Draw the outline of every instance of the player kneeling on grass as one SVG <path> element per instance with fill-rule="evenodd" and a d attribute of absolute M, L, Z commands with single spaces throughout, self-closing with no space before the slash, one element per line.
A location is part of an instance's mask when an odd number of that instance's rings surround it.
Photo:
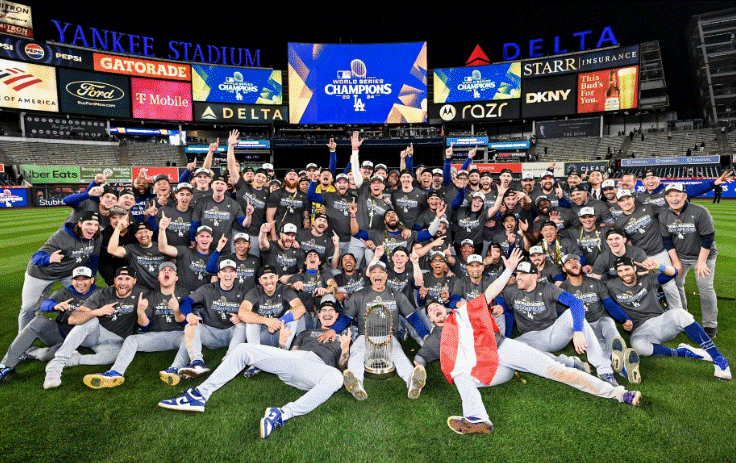
<path fill-rule="evenodd" d="M 658 287 L 676 277 L 679 273 L 673 266 L 660 264 L 652 259 L 647 259 L 642 263 L 636 263 L 628 257 L 621 257 L 615 261 L 615 268 L 619 278 L 610 280 L 606 283 L 610 293 L 631 319 L 622 326 L 632 332 L 630 339 L 633 349 L 627 349 L 621 338 L 614 340 L 612 350 L 614 370 L 620 372 L 625 368 L 627 379 L 631 382 L 640 382 L 638 355 L 661 357 L 682 357 L 712 361 L 715 369 L 714 376 L 721 379 L 731 380 L 732 376 L 728 361 L 720 352 L 700 324 L 695 321 L 692 315 L 683 309 L 670 309 L 664 313 L 658 300 Z M 675 349 L 660 344 L 672 339 L 682 331 L 701 348 L 695 348 L 683 343 Z M 642 276 L 637 275 L 637 266 L 649 271 L 658 270 L 660 274 L 648 273 Z M 632 355 L 636 361 L 631 361 Z"/>
<path fill-rule="evenodd" d="M 203 412 L 207 401 L 213 393 L 235 377 L 249 364 L 263 371 L 275 374 L 287 384 L 308 392 L 295 401 L 287 404 L 280 408 L 269 406 L 260 422 L 261 437 L 266 438 L 275 429 L 280 427 L 293 417 L 307 414 L 324 402 L 342 387 L 342 376 L 340 371 L 346 368 L 349 356 L 350 329 L 343 335 L 326 342 L 320 342 L 319 338 L 334 324 L 338 317 L 334 299 L 329 296 L 329 300 L 323 300 L 317 315 L 321 328 L 303 331 L 294 338 L 291 350 L 285 350 L 287 341 L 291 335 L 289 328 L 285 326 L 280 329 L 279 342 L 281 348 L 247 343 L 238 345 L 223 361 L 207 380 L 196 388 L 191 388 L 182 396 L 159 402 L 159 406 L 166 409 Z"/>
<path fill-rule="evenodd" d="M 141 299 L 137 308 L 138 324 L 145 333 L 131 335 L 126 338 L 111 369 L 104 373 L 86 375 L 83 379 L 84 384 L 93 389 L 113 387 L 123 384 L 125 371 L 133 360 L 136 352 L 160 352 L 178 349 L 182 339 L 184 327 L 186 323 L 185 317 L 179 310 L 179 299 L 183 299 L 189 292 L 185 289 L 177 285 L 178 278 L 176 265 L 171 262 L 165 262 L 159 265 L 159 271 L 158 280 L 161 288 L 150 292 Z"/>
<path fill-rule="evenodd" d="M 435 301 L 427 306 L 429 319 L 435 326 L 432 333 L 418 353 L 415 362 L 420 363 L 440 359 L 442 370 L 449 382 L 454 382 L 461 397 L 464 416 L 450 416 L 447 421 L 449 428 L 460 434 L 490 433 L 493 427 L 477 388 L 497 385 L 509 381 L 516 371 L 527 372 L 557 381 L 599 397 L 616 399 L 620 402 L 635 406 L 639 404 L 642 395 L 637 391 L 628 391 L 622 386 L 616 387 L 583 371 L 563 365 L 544 353 L 522 342 L 507 338 L 501 333 L 492 316 L 490 310 L 493 299 L 501 292 L 521 258 L 521 252 L 515 250 L 508 260 L 504 259 L 507 268 L 489 287 L 484 294 L 468 302 L 460 301 L 455 311 L 448 315 L 447 310 L 441 303 Z"/>

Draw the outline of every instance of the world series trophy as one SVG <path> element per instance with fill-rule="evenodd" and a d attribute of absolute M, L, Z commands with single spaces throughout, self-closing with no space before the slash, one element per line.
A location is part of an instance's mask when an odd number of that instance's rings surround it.
<path fill-rule="evenodd" d="M 385 379 L 393 375 L 395 368 L 392 358 L 392 339 L 393 335 L 392 318 L 391 312 L 383 304 L 374 304 L 365 312 L 365 359 L 364 364 L 366 375 L 375 379 Z"/>

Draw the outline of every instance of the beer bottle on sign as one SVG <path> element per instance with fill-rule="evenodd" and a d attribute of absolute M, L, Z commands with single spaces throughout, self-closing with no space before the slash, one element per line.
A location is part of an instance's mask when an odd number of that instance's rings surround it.
<path fill-rule="evenodd" d="M 609 86 L 605 94 L 605 111 L 615 111 L 620 109 L 620 92 L 618 87 L 617 76 L 616 71 L 610 71 Z"/>

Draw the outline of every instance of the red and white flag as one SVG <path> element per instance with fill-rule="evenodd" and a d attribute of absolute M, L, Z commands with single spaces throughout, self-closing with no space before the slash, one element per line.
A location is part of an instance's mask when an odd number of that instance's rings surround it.
<path fill-rule="evenodd" d="M 457 309 L 447 317 L 442 330 L 440 356 L 441 368 L 449 382 L 453 384 L 453 377 L 460 373 L 469 374 L 486 385 L 490 385 L 498 366 L 498 356 L 495 332 L 501 332 L 491 314 L 483 293 L 470 301 L 461 308 Z"/>

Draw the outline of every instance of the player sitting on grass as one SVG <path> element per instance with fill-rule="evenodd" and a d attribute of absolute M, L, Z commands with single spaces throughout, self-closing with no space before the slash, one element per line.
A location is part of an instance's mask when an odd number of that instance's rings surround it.
<path fill-rule="evenodd" d="M 297 335 L 293 342 L 291 350 L 286 350 L 286 344 L 291 334 L 287 326 L 280 330 L 279 347 L 268 346 L 248 343 L 239 345 L 223 361 L 207 380 L 196 388 L 191 388 L 182 396 L 159 402 L 159 407 L 175 410 L 203 412 L 207 401 L 213 393 L 235 377 L 247 366 L 251 365 L 263 371 L 275 374 L 288 385 L 308 391 L 298 399 L 279 408 L 269 406 L 260 422 L 261 437 L 266 438 L 273 430 L 282 426 L 291 418 L 309 413 L 332 396 L 342 385 L 342 376 L 340 371 L 346 368 L 349 355 L 350 329 L 343 335 L 326 342 L 321 342 L 317 339 L 328 330 L 337 320 L 338 316 L 333 296 L 328 296 L 322 302 L 317 316 L 322 328 L 303 331 Z"/>
<path fill-rule="evenodd" d="M 440 358 L 442 370 L 449 382 L 454 382 L 461 397 L 464 416 L 450 416 L 447 421 L 448 426 L 458 434 L 489 434 L 494 429 L 477 388 L 501 384 L 510 380 L 516 370 L 530 373 L 563 383 L 599 397 L 616 399 L 620 402 L 635 406 L 639 405 L 641 394 L 637 391 L 628 391 L 622 386 L 614 386 L 585 372 L 564 365 L 554 360 L 546 354 L 522 342 L 507 338 L 499 330 L 490 312 L 492 302 L 505 286 L 522 257 L 521 250 L 515 249 L 508 260 L 504 259 L 506 270 L 488 288 L 485 293 L 470 301 L 460 301 L 455 311 L 448 315 L 448 309 L 437 300 L 427 304 L 428 317 L 435 327 L 414 359 L 418 366 Z"/>

